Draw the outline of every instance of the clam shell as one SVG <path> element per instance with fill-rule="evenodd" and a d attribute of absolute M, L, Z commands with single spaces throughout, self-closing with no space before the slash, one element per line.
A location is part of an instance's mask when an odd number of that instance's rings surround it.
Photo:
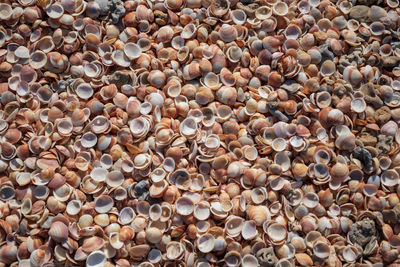
<path fill-rule="evenodd" d="M 197 247 L 202 253 L 206 253 L 211 252 L 214 248 L 215 243 L 215 239 L 213 235 L 209 234 L 204 234 L 199 237 L 196 242 Z"/>

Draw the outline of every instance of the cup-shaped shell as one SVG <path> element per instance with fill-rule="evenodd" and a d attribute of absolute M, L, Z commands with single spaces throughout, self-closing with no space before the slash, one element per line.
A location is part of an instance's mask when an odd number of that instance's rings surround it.
<path fill-rule="evenodd" d="M 235 251 L 230 251 L 225 255 L 224 259 L 226 266 L 233 267 L 235 267 L 240 266 L 242 259 L 242 258 L 239 252 Z"/>
<path fill-rule="evenodd" d="M 242 260 L 241 263 L 243 267 L 246 267 L 259 266 L 258 259 L 253 255 L 249 254 L 242 256 Z"/>
<path fill-rule="evenodd" d="M 215 16 L 220 17 L 224 16 L 228 11 L 230 7 L 230 1 L 226 0 L 216 0 L 218 1 L 213 1 L 209 7 L 209 12 Z"/>
<path fill-rule="evenodd" d="M 208 72 L 210 73 L 207 73 L 203 80 L 202 79 L 204 86 L 205 86 L 209 88 L 214 89 L 218 88 L 222 85 L 221 84 L 219 80 L 219 76 L 212 72 Z"/>
<path fill-rule="evenodd" d="M 201 220 L 206 220 L 209 218 L 210 214 L 210 205 L 209 203 L 205 201 L 200 201 L 202 202 L 197 203 L 194 209 L 193 214 L 196 219 Z"/>
<path fill-rule="evenodd" d="M 186 24 L 182 31 L 180 36 L 184 39 L 191 39 L 195 35 L 197 30 L 196 26 L 192 23 Z M 172 39 L 172 36 L 171 37 Z"/>
<path fill-rule="evenodd" d="M 0 20 L 6 20 L 10 19 L 13 13 L 13 9 L 12 9 L 11 5 L 4 3 L 0 3 L 0 11 L 1 9 L 0 16 Z"/>
<path fill-rule="evenodd" d="M 68 228 L 63 222 L 57 221 L 53 223 L 52 224 L 49 231 L 49 236 L 55 241 L 60 243 L 65 242 L 68 238 L 68 233 L 69 235 Z"/>
<path fill-rule="evenodd" d="M 44 67 L 47 63 L 47 57 L 45 53 L 39 50 L 37 50 L 30 55 L 29 62 L 30 66 L 35 69 L 39 69 Z"/>
<path fill-rule="evenodd" d="M 161 205 L 157 204 L 154 204 L 150 206 L 149 211 L 149 215 L 150 219 L 154 221 L 158 221 L 161 217 L 162 213 L 162 209 Z"/>
<path fill-rule="evenodd" d="M 219 30 L 219 36 L 221 40 L 228 43 L 229 42 L 231 42 L 237 39 L 238 35 L 238 33 L 235 27 L 228 24 L 223 24 Z"/>
<path fill-rule="evenodd" d="M 278 223 L 272 223 L 266 228 L 266 232 L 270 240 L 275 243 L 278 243 L 286 239 L 287 237 L 287 232 L 286 228 L 282 225 Z"/>
<path fill-rule="evenodd" d="M 117 170 L 116 170 L 108 173 L 105 182 L 106 180 L 107 185 L 113 188 L 120 186 L 124 181 L 124 176 L 121 171 Z"/>
<path fill-rule="evenodd" d="M 249 240 L 254 239 L 257 235 L 258 234 L 257 227 L 256 223 L 253 221 L 245 221 L 243 224 L 242 230 L 241 232 L 242 236 L 245 240 Z"/>
<path fill-rule="evenodd" d="M 369 26 L 369 28 L 372 34 L 378 36 L 382 35 L 385 30 L 385 25 L 381 22 L 376 21 L 372 23 Z"/>
<path fill-rule="evenodd" d="M 132 60 L 132 59 L 136 59 L 139 58 L 142 52 L 142 51 L 139 45 L 134 43 L 126 43 L 124 47 L 124 52 L 127 57 Z"/>
<path fill-rule="evenodd" d="M 104 182 L 106 180 L 108 173 L 107 169 L 106 169 L 102 167 L 94 167 L 90 174 L 90 177 L 94 180 L 98 182 Z"/>
<path fill-rule="evenodd" d="M 325 76 L 330 76 L 334 74 L 336 70 L 336 66 L 334 62 L 330 60 L 325 60 L 321 65 L 320 72 L 322 76 L 327 77 Z"/>
<path fill-rule="evenodd" d="M 249 208 L 248 213 L 247 211 L 250 220 L 254 220 L 256 222 L 257 226 L 261 226 L 270 216 L 269 211 L 266 206 L 253 206 Z"/>
<path fill-rule="evenodd" d="M 187 136 L 189 137 L 194 135 L 197 131 L 197 124 L 195 120 L 191 117 L 190 117 L 183 120 L 180 125 L 180 131 L 182 135 Z"/>
<path fill-rule="evenodd" d="M 184 252 L 185 251 L 183 246 L 181 243 L 174 241 L 170 242 L 169 242 L 166 247 L 166 257 L 170 260 L 176 260 L 180 258 Z"/>
<path fill-rule="evenodd" d="M 168 96 L 173 97 L 177 97 L 181 94 L 182 88 L 180 83 L 176 83 L 178 84 L 173 84 L 169 86 L 168 85 L 167 92 Z"/>
<path fill-rule="evenodd" d="M 278 15 L 279 16 L 285 16 L 288 12 L 289 9 L 286 3 L 284 2 L 279 1 L 275 3 L 272 8 L 274 14 Z"/>
<path fill-rule="evenodd" d="M 122 208 L 119 214 L 118 221 L 120 224 L 125 225 L 126 225 L 132 222 L 136 215 L 134 211 L 131 207 L 125 207 L 123 208 Z"/>
<path fill-rule="evenodd" d="M 55 189 L 54 188 L 53 194 L 56 199 L 60 201 L 64 201 L 68 200 L 71 195 L 73 190 L 69 184 L 65 184 L 61 186 Z"/>
<path fill-rule="evenodd" d="M 113 207 L 114 203 L 113 199 L 110 196 L 106 195 L 100 195 L 100 196 L 96 198 L 94 202 L 94 206 L 95 210 L 99 213 L 106 213 L 111 210 L 112 206 Z"/>
<path fill-rule="evenodd" d="M 200 236 L 196 241 L 197 248 L 203 253 L 207 253 L 211 252 L 214 248 L 215 243 L 215 239 L 213 235 L 209 234 L 204 234 Z"/>
<path fill-rule="evenodd" d="M 38 49 L 42 51 L 47 54 L 55 48 L 55 45 L 51 36 L 46 36 L 42 38 L 36 43 L 36 49 Z"/>
<path fill-rule="evenodd" d="M 80 200 L 72 200 L 70 201 L 69 201 L 66 208 L 66 212 L 70 215 L 72 216 L 77 215 L 80 211 L 82 207 L 82 204 Z"/>
<path fill-rule="evenodd" d="M 191 180 L 190 175 L 188 171 L 184 169 L 179 169 L 171 173 L 171 174 L 169 178 L 170 182 L 175 185 L 178 189 L 184 190 L 188 190 L 190 186 L 191 182 Z"/>
<path fill-rule="evenodd" d="M 153 244 L 156 244 L 160 242 L 162 238 L 163 234 L 163 232 L 159 229 L 155 227 L 150 227 L 145 231 L 146 239 L 149 242 Z"/>
<path fill-rule="evenodd" d="M 389 7 L 394 8 L 398 7 L 399 5 L 399 1 L 397 0 L 387 0 L 386 2 Z"/>
<path fill-rule="evenodd" d="M 346 246 L 342 251 L 342 257 L 346 262 L 350 263 L 354 263 L 359 256 L 359 253 L 356 247 L 352 246 Z"/>
<path fill-rule="evenodd" d="M 356 67 L 352 66 L 349 66 L 345 68 L 343 74 L 343 78 L 348 82 L 353 85 L 357 85 L 362 81 L 363 77 Z"/>
<path fill-rule="evenodd" d="M 13 199 L 15 196 L 15 189 L 10 186 L 2 186 L 0 189 L 0 199 L 4 201 L 7 201 Z"/>
<path fill-rule="evenodd" d="M 129 67 L 131 63 L 131 62 L 124 52 L 121 50 L 114 50 L 116 51 L 112 52 L 111 57 L 112 61 L 116 64 L 122 67 Z"/>
<path fill-rule="evenodd" d="M 397 185 L 399 182 L 399 175 L 396 170 L 390 169 L 385 171 L 381 174 L 381 183 L 384 185 L 389 187 Z"/>
<path fill-rule="evenodd" d="M 291 24 L 287 26 L 284 32 L 285 37 L 288 39 L 296 39 L 300 36 L 302 32 L 300 27 L 294 24 Z"/>
<path fill-rule="evenodd" d="M 317 194 L 312 192 L 309 192 L 305 194 L 303 200 L 303 204 L 308 208 L 315 208 L 319 203 L 319 198 Z"/>
<path fill-rule="evenodd" d="M 243 25 L 246 21 L 247 16 L 245 12 L 243 10 L 239 9 L 234 9 L 236 10 L 232 10 L 231 14 L 232 18 L 232 20 L 235 24 L 239 25 Z"/>
<path fill-rule="evenodd" d="M 89 267 L 99 267 L 104 266 L 106 261 L 107 261 L 107 258 L 105 253 L 99 250 L 95 251 L 94 251 L 87 256 L 86 262 L 86 266 Z"/>
<path fill-rule="evenodd" d="M 256 204 L 261 204 L 266 198 L 267 193 L 265 189 L 266 188 L 260 187 L 256 187 L 258 188 L 254 188 L 251 193 L 251 200 Z"/>
<path fill-rule="evenodd" d="M 239 62 L 243 54 L 243 53 L 240 47 L 236 46 L 233 45 L 228 48 L 226 54 L 227 52 L 227 57 L 229 60 L 230 61 L 236 63 L 234 62 Z M 222 76 L 221 79 L 222 81 Z"/>
<path fill-rule="evenodd" d="M 193 213 L 194 209 L 194 204 L 192 200 L 190 198 L 186 197 L 182 197 L 178 199 L 175 204 L 177 213 L 184 216 L 187 216 Z"/>
<path fill-rule="evenodd" d="M 272 15 L 272 9 L 268 6 L 260 6 L 260 7 L 256 9 L 255 13 L 255 17 L 260 20 L 265 20 L 271 17 Z"/>
<path fill-rule="evenodd" d="M 78 96 L 83 99 L 88 99 L 94 94 L 93 89 L 90 84 L 86 83 L 81 83 L 81 84 L 77 86 L 76 91 L 77 96 Z"/>
<path fill-rule="evenodd" d="M 374 184 L 365 184 L 363 187 L 363 192 L 366 196 L 371 197 L 376 195 L 378 190 L 378 186 L 377 186 Z"/>
<path fill-rule="evenodd" d="M 364 112 L 367 106 L 365 100 L 362 98 L 356 98 L 351 101 L 351 110 L 355 112 L 360 113 Z"/>
<path fill-rule="evenodd" d="M 46 9 L 46 13 L 49 17 L 53 19 L 57 19 L 61 18 L 61 17 L 64 13 L 64 9 L 62 5 L 56 3 L 54 4 L 53 4 Z"/>

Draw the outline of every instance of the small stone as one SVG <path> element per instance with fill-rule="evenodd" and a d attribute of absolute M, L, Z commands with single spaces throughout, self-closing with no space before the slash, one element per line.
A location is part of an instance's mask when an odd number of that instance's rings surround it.
<path fill-rule="evenodd" d="M 5 105 L 13 101 L 15 101 L 16 97 L 13 93 L 9 91 L 4 91 L 6 92 L 1 93 L 1 104 L 4 105 Z"/>
<path fill-rule="evenodd" d="M 376 111 L 374 115 L 375 121 L 379 124 L 383 124 L 390 120 L 391 116 L 391 112 L 389 108 L 387 106 L 383 106 L 377 110 Z"/>
<path fill-rule="evenodd" d="M 253 3 L 253 1 L 247 1 L 249 0 L 243 2 L 246 2 L 244 3 L 241 2 L 236 5 L 237 8 L 243 10 L 249 18 L 253 18 L 255 15 L 255 13 L 256 9 L 260 6 L 256 3 Z"/>
<path fill-rule="evenodd" d="M 117 71 L 110 75 L 109 78 L 109 82 L 116 85 L 119 89 L 122 85 L 128 84 L 131 84 L 132 81 L 130 76 L 129 73 L 130 72 L 121 71 Z"/>
<path fill-rule="evenodd" d="M 367 150 L 361 147 L 356 147 L 353 152 L 353 157 L 359 160 L 360 160 L 363 165 L 365 169 L 371 169 L 372 167 L 372 157 L 371 153 Z"/>
<path fill-rule="evenodd" d="M 382 60 L 382 66 L 385 68 L 392 68 L 396 66 L 400 63 L 400 57 L 394 56 L 390 56 L 386 57 L 383 57 Z"/>
<path fill-rule="evenodd" d="M 327 33 L 322 31 L 317 31 L 319 32 L 314 32 L 314 36 L 317 41 L 322 43 L 325 42 L 326 39 L 327 41 L 328 35 Z"/>
<path fill-rule="evenodd" d="M 134 190 L 138 197 L 139 198 L 143 196 L 145 200 L 145 198 L 148 196 L 145 194 L 148 194 L 148 188 L 149 182 L 146 180 L 141 180 L 135 185 Z"/>
<path fill-rule="evenodd" d="M 276 256 L 275 255 L 273 247 L 268 247 L 270 248 L 263 248 L 258 251 L 257 250 L 256 256 L 261 267 L 271 267 L 275 266 L 278 260 Z"/>
<path fill-rule="evenodd" d="M 378 90 L 375 89 L 373 84 L 371 83 L 365 83 L 360 89 L 360 91 L 364 94 L 364 98 L 366 102 L 366 103 L 370 104 L 374 106 L 374 108 L 378 108 L 382 107 L 383 103 L 378 94 L 379 94 Z"/>
<path fill-rule="evenodd" d="M 166 25 L 168 21 L 168 14 L 165 13 L 160 10 L 155 10 L 157 11 L 154 11 L 155 22 L 159 25 L 162 26 Z"/>
<path fill-rule="evenodd" d="M 388 14 L 387 13 L 384 9 L 378 6 L 372 6 L 369 11 L 369 17 L 371 21 L 378 21 L 382 18 L 387 17 Z"/>
<path fill-rule="evenodd" d="M 372 239 L 376 237 L 377 232 L 376 234 L 375 222 L 367 218 L 361 221 L 359 221 L 351 225 L 349 233 L 349 238 L 352 243 L 360 245 L 361 247 L 365 247 Z"/>
<path fill-rule="evenodd" d="M 390 151 L 391 149 L 391 145 L 393 141 L 393 137 L 392 136 L 384 135 L 378 135 L 378 142 L 376 146 L 377 150 L 378 148 L 379 153 L 386 153 Z"/>
<path fill-rule="evenodd" d="M 108 0 L 95 0 L 95 2 L 97 2 L 99 4 L 101 12 L 99 13 L 102 15 L 107 15 L 109 11 L 108 2 Z"/>
<path fill-rule="evenodd" d="M 321 62 L 322 63 L 326 60 L 332 60 L 336 57 L 335 56 L 329 49 L 329 45 L 325 44 L 320 46 L 319 47 L 319 52 L 320 52 L 322 57 Z"/>
<path fill-rule="evenodd" d="M 353 19 L 357 20 L 360 22 L 367 22 L 369 18 L 369 12 L 370 8 L 368 6 L 362 5 L 355 5 L 357 6 L 353 6 L 350 10 L 349 17 Z"/>
<path fill-rule="evenodd" d="M 398 223 L 399 219 L 396 212 L 392 209 L 390 210 L 383 210 L 382 213 L 383 218 L 384 222 L 391 224 Z"/>
<path fill-rule="evenodd" d="M 376 137 L 367 132 L 364 132 L 357 136 L 362 143 L 363 141 L 364 146 L 375 146 L 377 142 L 378 141 Z"/>

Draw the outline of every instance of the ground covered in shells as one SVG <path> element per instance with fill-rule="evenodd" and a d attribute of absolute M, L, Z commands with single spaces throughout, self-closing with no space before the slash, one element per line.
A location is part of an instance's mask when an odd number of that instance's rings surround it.
<path fill-rule="evenodd" d="M 352 266 L 400 267 L 400 79 L 399 0 L 41 0 L 0 0 L 0 266 L 86 266 L 90 267 L 127 266 L 154 267 L 163 266 L 227 267 Z"/>

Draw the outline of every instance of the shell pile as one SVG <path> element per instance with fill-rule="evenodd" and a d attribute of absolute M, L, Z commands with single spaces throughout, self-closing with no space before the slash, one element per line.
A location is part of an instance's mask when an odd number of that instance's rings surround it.
<path fill-rule="evenodd" d="M 0 266 L 86 266 L 90 267 L 113 266 L 248 267 L 331 266 L 400 266 L 400 35 L 399 0 L 41 0 L 0 0 Z"/>

